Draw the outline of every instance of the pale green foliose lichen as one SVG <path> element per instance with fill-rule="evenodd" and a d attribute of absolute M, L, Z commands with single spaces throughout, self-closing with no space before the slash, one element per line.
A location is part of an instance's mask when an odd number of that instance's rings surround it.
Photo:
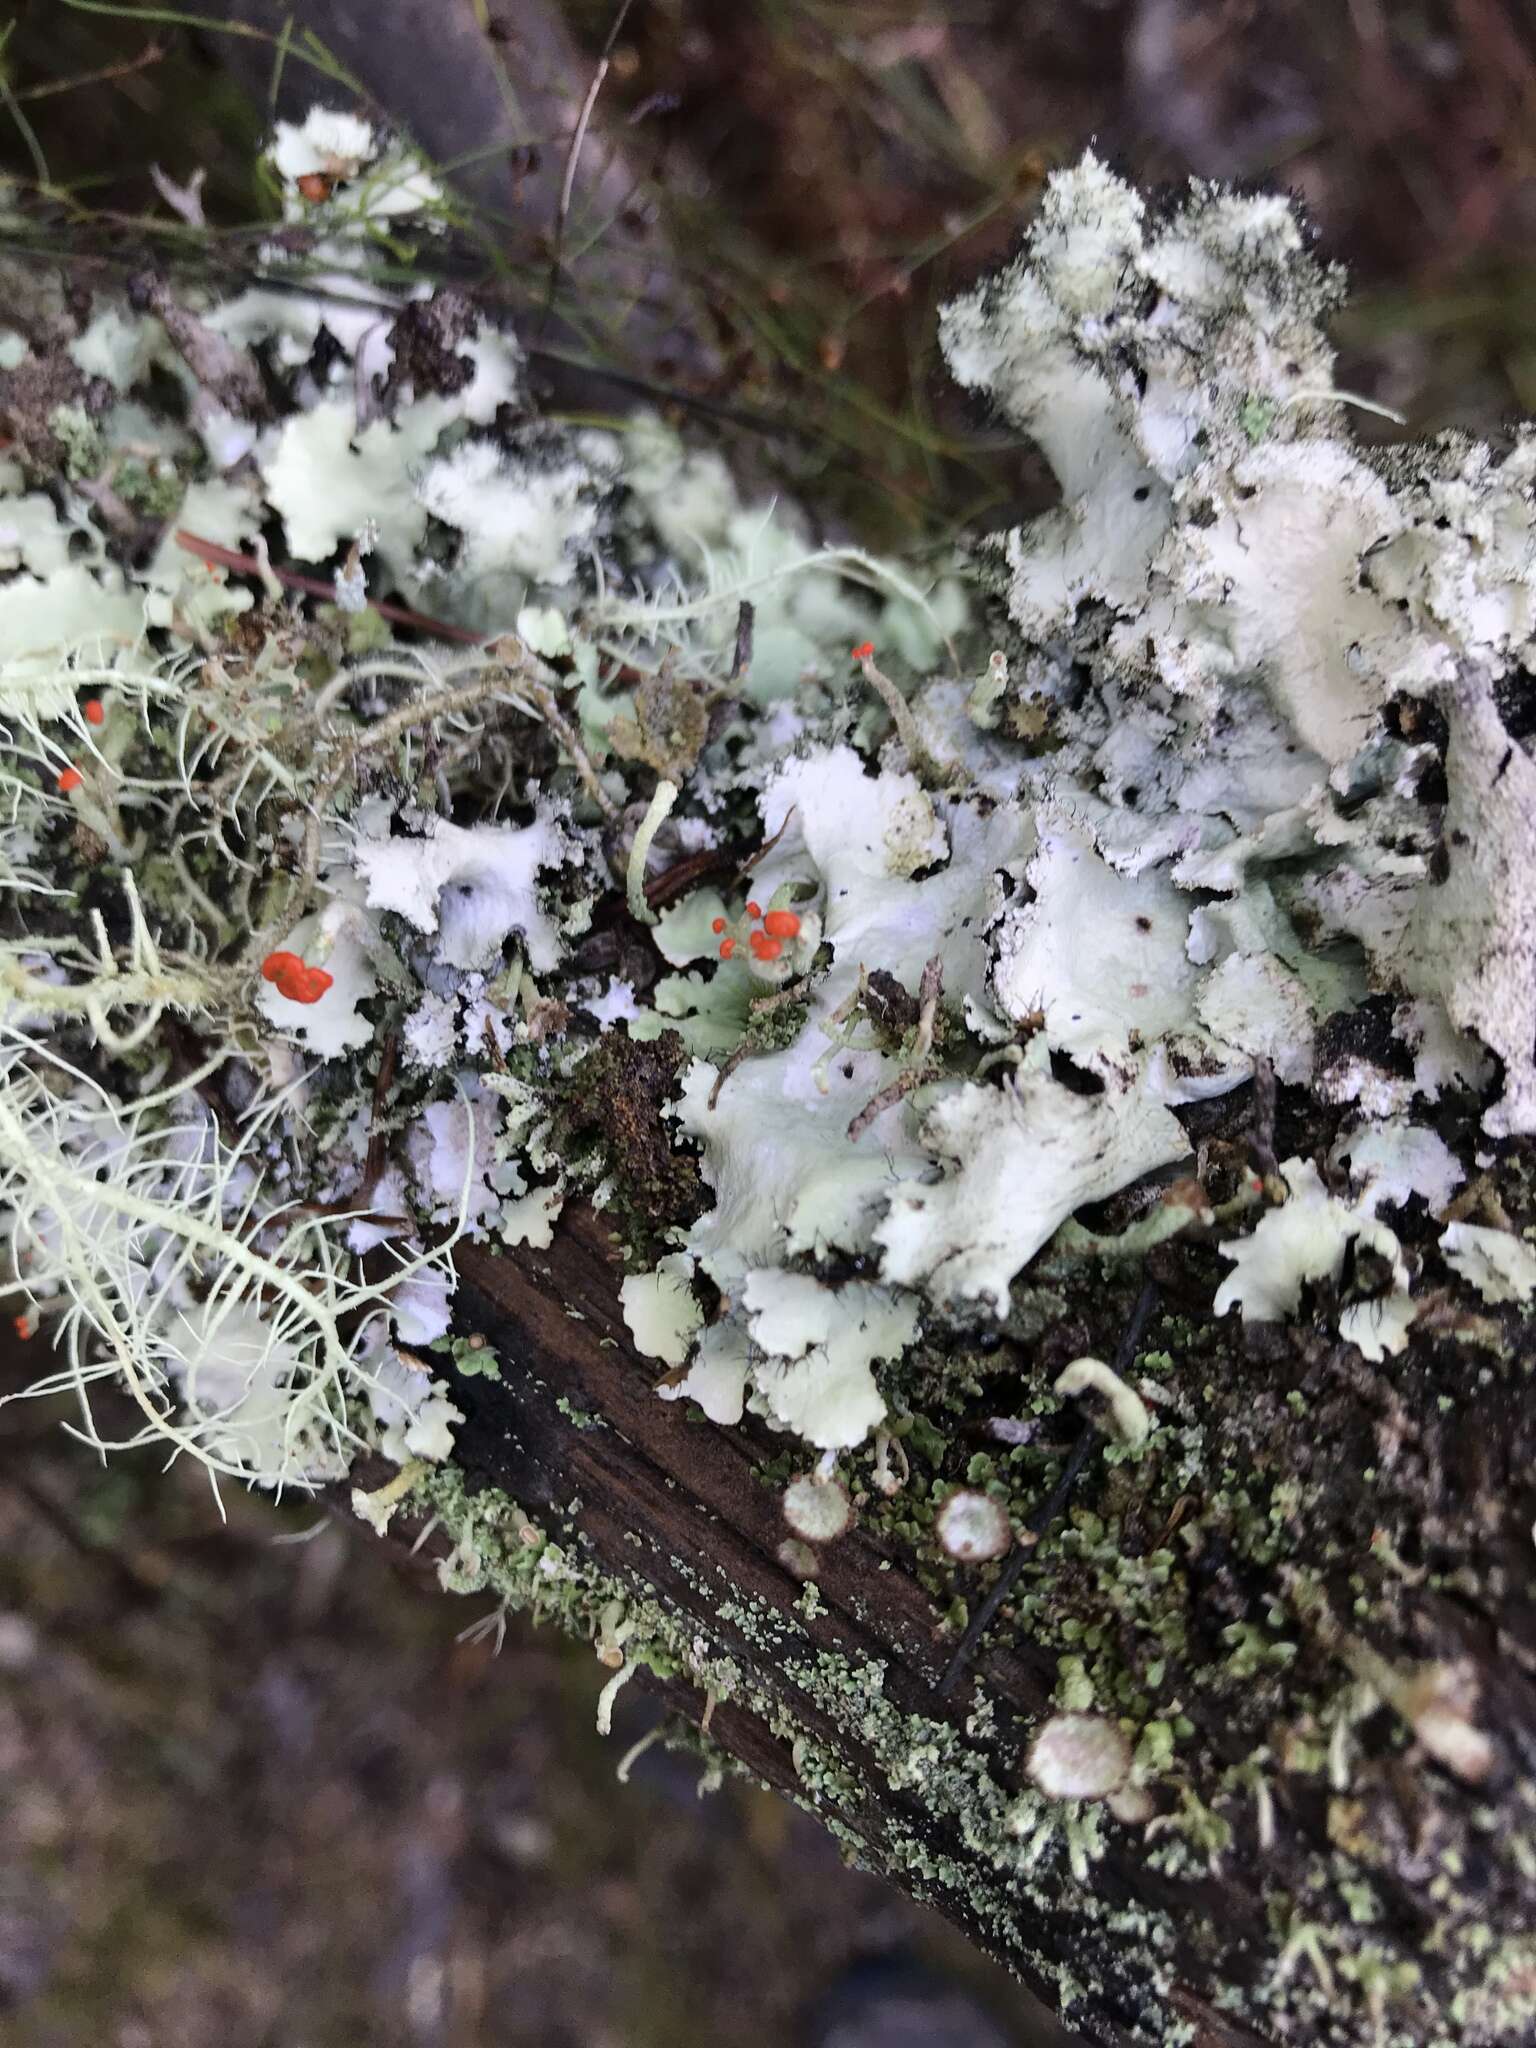
<path fill-rule="evenodd" d="M 279 128 L 269 158 L 288 216 L 314 232 L 309 289 L 189 287 L 138 310 L 98 293 L 68 347 L 108 396 L 92 427 L 110 464 L 134 449 L 175 511 L 153 550 L 117 548 L 79 476 L 42 499 L 16 464 L 0 465 L 0 703 L 16 744 L 5 843 L 18 901 L 54 887 L 76 902 L 92 860 L 144 876 L 127 942 L 93 910 L 66 937 L 17 921 L 5 944 L 6 1024 L 25 1063 L 49 1042 L 51 1103 L 93 1047 L 143 1047 L 166 1015 L 192 1019 L 265 1133 L 239 1198 L 413 1266 L 446 1227 L 512 1247 L 546 1245 L 573 1190 L 630 1232 L 625 1302 L 637 1348 L 718 1423 L 752 1410 L 822 1452 L 847 1452 L 877 1428 L 926 1335 L 1008 1319 L 1046 1259 L 1087 1242 L 1077 1212 L 1121 1197 L 1147 1242 L 1212 1212 L 1203 1194 L 1161 1211 L 1159 1190 L 1197 1162 L 1190 1112 L 1264 1069 L 1357 1114 L 1323 1181 L 1300 1159 L 1243 1200 L 1261 1210 L 1217 1305 L 1282 1320 L 1361 1249 L 1378 1255 L 1380 1281 L 1339 1306 L 1337 1329 L 1373 1360 L 1402 1349 L 1422 1288 L 1381 1209 L 1447 1205 L 1472 1169 L 1415 1118 L 1417 1104 L 1481 1088 L 1491 1134 L 1536 1129 L 1536 982 L 1527 899 L 1536 769 L 1498 710 L 1534 621 L 1530 436 L 1501 460 L 1457 439 L 1377 457 L 1354 447 L 1322 322 L 1340 296 L 1284 202 L 1201 187 L 1161 218 L 1091 156 L 1054 179 L 1018 260 L 946 310 L 941 339 L 952 373 L 1040 443 L 1062 486 L 1058 508 L 925 576 L 851 546 L 817 547 L 798 509 L 744 496 L 724 458 L 648 415 L 601 434 L 532 417 L 517 338 L 467 299 L 378 285 L 365 260 L 374 236 L 431 237 L 453 205 L 408 146 L 342 109 Z M 1526 1247 L 1448 1225 L 1445 1266 L 1495 1299 L 1524 1299 Z M 1376 994 L 1391 996 L 1400 1055 L 1384 1061 L 1332 1030 Z M 453 1311 L 401 1277 L 376 1283 L 406 1346 Z M 397 638 L 370 598 L 388 589 L 479 643 Z M 343 603 L 318 612 L 270 574 L 273 559 L 324 568 Z M 1005 600 L 1008 647 L 980 640 L 966 578 L 979 569 Z M 149 1405 L 199 1407 L 210 1443 L 219 1418 L 163 1371 Z M 659 1090 L 639 1149 L 623 1089 Z M 155 405 L 167 374 L 185 396 L 185 419 Z M 659 1214 L 659 1184 L 698 1198 Z M 634 1063 L 680 1041 L 670 1068 Z"/>
<path fill-rule="evenodd" d="M 377 284 L 367 251 L 435 236 L 453 203 L 410 149 L 358 115 L 324 109 L 277 134 L 270 162 L 287 219 L 314 236 L 310 265 L 233 294 L 199 282 L 143 312 L 105 295 L 75 302 L 69 360 L 102 385 L 45 491 L 17 458 L 0 462 L 0 708 L 9 738 L 0 812 L 0 1181 L 10 1302 L 60 1347 L 52 1389 L 127 1388 L 140 1437 L 272 1488 L 329 1486 L 374 1452 L 397 1477 L 358 1476 L 357 1510 L 382 1529 L 402 1503 L 443 1519 L 443 1578 L 587 1632 L 617 1686 L 644 1665 L 746 1706 L 785 1747 L 807 1802 L 854 1842 L 865 1770 L 898 1800 L 884 1864 L 1024 1955 L 1051 1913 L 1138 1978 L 1136 2039 L 1172 2040 L 1181 1908 L 1114 1902 L 1097 1869 L 1131 1837 L 1159 1884 L 1209 1883 L 1235 1845 L 1273 1847 L 1281 1778 L 1312 1779 L 1332 1845 L 1311 1861 L 1351 1918 L 1269 1889 L 1275 1947 L 1232 2003 L 1285 2040 L 1413 2041 L 1414 1968 L 1378 1944 L 1380 1898 L 1350 1776 L 1367 1721 L 1391 1719 L 1392 1766 L 1493 1783 L 1499 1706 L 1463 1659 L 1388 1661 L 1371 1647 L 1375 1579 L 1423 1575 L 1375 1523 L 1349 1628 L 1280 1559 L 1325 1499 L 1217 1413 L 1220 1374 L 1244 1371 L 1264 1430 L 1264 1346 L 1295 1338 L 1380 1401 L 1382 1467 L 1396 1455 L 1395 1387 L 1440 1337 L 1482 1401 L 1506 1324 L 1536 1296 L 1536 1253 L 1489 1192 L 1486 1142 L 1536 1128 L 1529 854 L 1536 804 L 1517 701 L 1532 625 L 1531 437 L 1500 459 L 1456 439 L 1376 457 L 1354 448 L 1321 322 L 1338 297 L 1283 202 L 1202 188 L 1160 218 L 1093 158 L 1056 178 L 1019 260 L 945 314 L 951 368 L 1045 450 L 1063 497 L 1046 517 L 923 571 L 817 540 L 798 508 L 742 492 L 725 457 L 646 415 L 599 434 L 533 418 L 516 336 L 468 298 Z M 785 1565 L 810 1584 L 785 1614 L 691 1559 L 671 1562 L 709 1622 L 597 1566 L 571 1501 L 551 1533 L 455 1463 L 456 1445 L 538 1370 L 501 1338 L 498 1382 L 478 1377 L 453 1247 L 468 1237 L 539 1267 L 573 1198 L 595 1206 L 614 1246 L 612 1347 L 720 1428 L 755 1416 L 781 1435 L 773 1478 L 840 1510 Z M 1055 1664 L 1007 1785 L 954 1721 L 893 1704 L 884 1664 L 828 1648 L 836 1544 L 869 1522 L 932 1596 L 941 1655 L 1053 1469 L 1068 1401 L 1099 1427 L 1101 1475 L 1013 1589 L 1014 1627 Z M 1167 1353 L 1039 1367 L 1035 1345 L 1083 1293 L 1195 1226 L 1225 1268 L 1217 1325 L 1163 1321 L 1212 1376 L 1204 1396 Z M 1447 1904 L 1448 1850 L 1424 1894 L 1467 1955 L 1456 2048 L 1522 2039 L 1529 1957 Z M 1270 1592 L 1192 1646 L 1185 1583 L 1229 1557 Z M 948 1442 L 925 1410 L 984 1400 L 1003 1344 L 1023 1407 Z M 1264 1739 L 1197 1785 L 1196 1698 Z M 1262 1156 L 1259 1106 L 1272 1077 L 1291 1123 L 1324 1129 L 1314 1156 Z M 1065 2008 L 1102 1997 L 1078 1954 L 1051 1967 Z M 978 630 L 977 573 L 1002 599 L 997 648 Z M 1324 1368 L 1307 1366 L 1274 1407 L 1304 1415 Z M 998 1734 L 980 1686 L 966 1734 Z"/>

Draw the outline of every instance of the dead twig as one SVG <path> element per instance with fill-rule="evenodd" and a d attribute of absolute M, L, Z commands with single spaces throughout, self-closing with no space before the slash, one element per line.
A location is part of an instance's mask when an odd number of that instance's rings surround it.
<path fill-rule="evenodd" d="M 752 1049 L 749 1041 L 744 1038 L 734 1049 L 719 1070 L 708 1099 L 707 1108 L 711 1111 L 715 1110 L 723 1084 L 745 1060 Z"/>
<path fill-rule="evenodd" d="M 646 882 L 644 894 L 651 909 L 661 909 L 688 892 L 698 882 L 733 865 L 732 860 L 718 849 L 707 848 L 686 857 Z M 791 807 L 779 829 L 736 868 L 737 879 L 743 881 L 779 842 L 794 815 L 795 807 Z"/>
<path fill-rule="evenodd" d="M 182 528 L 172 534 L 177 545 L 205 562 L 260 579 L 270 575 L 284 586 L 333 603 L 336 597 L 332 584 L 285 567 L 263 563 L 258 557 L 211 542 Z M 370 600 L 367 607 L 389 622 L 460 644 L 478 646 L 495 635 L 482 635 L 390 602 Z"/>
<path fill-rule="evenodd" d="M 566 236 L 580 155 L 598 98 L 610 68 L 618 38 L 634 0 L 621 0 L 611 25 L 590 84 L 578 114 L 567 153 L 558 202 L 545 304 L 541 321 L 540 340 L 551 314 L 563 264 Z"/>
<path fill-rule="evenodd" d="M 848 1139 L 856 1141 L 883 1112 L 919 1087 L 932 1073 L 929 1057 L 932 1047 L 942 989 L 943 968 L 941 955 L 933 955 L 926 964 L 920 981 L 918 1022 L 908 1062 L 899 1075 L 882 1089 L 856 1114 L 847 1127 Z"/>
<path fill-rule="evenodd" d="M 766 1016 L 791 1003 L 801 1000 L 810 988 L 810 977 L 806 976 L 768 996 L 755 999 L 749 1005 L 753 1017 Z M 750 1037 L 744 1037 L 727 1058 L 712 1087 L 707 1106 L 713 1112 L 724 1083 L 753 1051 L 757 1050 Z"/>
<path fill-rule="evenodd" d="M 713 874 L 721 872 L 733 865 L 729 856 L 722 849 L 706 848 L 685 857 L 645 882 L 644 893 L 647 904 L 654 910 L 663 909 L 691 891 L 696 884 Z"/>
<path fill-rule="evenodd" d="M 1250 1148 L 1256 1170 L 1267 1184 L 1278 1178 L 1279 1170 L 1275 1147 L 1275 1133 L 1277 1098 L 1277 1082 L 1272 1062 L 1261 1055 L 1255 1060 L 1254 1077 L 1253 1121 L 1250 1136 Z"/>
<path fill-rule="evenodd" d="M 735 682 L 743 677 L 750 668 L 753 651 L 755 616 L 755 608 L 750 602 L 743 600 L 739 603 L 736 635 L 732 661 L 727 678 L 727 682 Z"/>
<path fill-rule="evenodd" d="M 876 1093 L 850 1121 L 847 1127 L 847 1136 L 852 1141 L 857 1141 L 863 1133 L 886 1110 L 916 1090 L 927 1077 L 925 1070 L 915 1067 L 907 1067 L 890 1083 Z"/>
<path fill-rule="evenodd" d="M 753 999 L 749 1007 L 754 1015 L 767 1015 L 802 999 L 810 988 L 810 977 L 806 976 L 784 987 L 771 995 Z"/>
<path fill-rule="evenodd" d="M 778 844 L 786 832 L 797 807 L 792 804 L 778 829 L 741 864 L 738 870 L 739 876 L 744 879 Z"/>
<path fill-rule="evenodd" d="M 14 99 L 29 102 L 98 84 L 111 82 L 134 74 L 163 60 L 166 54 L 165 46 L 152 41 L 135 57 L 62 79 L 51 80 L 14 90 Z"/>

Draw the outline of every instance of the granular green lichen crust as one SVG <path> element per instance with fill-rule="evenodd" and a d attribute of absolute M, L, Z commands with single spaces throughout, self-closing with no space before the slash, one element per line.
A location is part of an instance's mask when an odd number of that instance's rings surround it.
<path fill-rule="evenodd" d="M 62 1352 L 52 1387 L 123 1381 L 151 1438 L 224 1474 L 275 1487 L 352 1484 L 360 1513 L 435 1522 L 443 1578 L 589 1634 L 616 1687 L 646 1670 L 725 1752 L 814 1807 L 856 1853 L 956 1914 L 1103 2040 L 1497 2045 L 1529 2028 L 1536 1863 L 1536 1676 L 1530 1607 L 1536 962 L 1530 880 L 1536 525 L 1529 430 L 1500 457 L 1455 437 L 1377 457 L 1354 446 L 1321 322 L 1339 296 L 1284 202 L 1201 187 L 1159 215 L 1092 157 L 1055 179 L 1018 260 L 945 313 L 951 370 L 1041 446 L 1062 487 L 1057 508 L 933 572 L 816 542 L 796 507 L 743 498 L 723 460 L 650 417 L 580 428 L 536 416 L 516 335 L 463 294 L 410 297 L 374 284 L 366 252 L 442 232 L 443 194 L 412 150 L 356 116 L 323 109 L 274 136 L 273 174 L 336 292 L 268 252 L 279 290 L 143 277 L 121 303 L 44 284 L 0 381 L 0 709 L 10 740 L 0 832 L 0 1164 L 10 1295 Z M 786 1536 L 782 1498 L 798 1482 L 850 1502 L 846 1533 Z M 1007 1592 L 979 1648 L 965 1634 L 1003 1571 Z"/>

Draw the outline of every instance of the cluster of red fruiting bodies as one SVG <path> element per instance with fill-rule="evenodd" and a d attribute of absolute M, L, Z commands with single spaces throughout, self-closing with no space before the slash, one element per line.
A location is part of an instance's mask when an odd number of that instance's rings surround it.
<path fill-rule="evenodd" d="M 81 786 L 85 777 L 78 767 L 70 764 L 57 776 L 57 789 L 65 795 Z M 97 728 L 104 724 L 106 716 L 105 706 L 100 699 L 89 699 L 80 707 L 87 722 Z"/>
<path fill-rule="evenodd" d="M 292 951 L 278 950 L 266 956 L 261 973 L 286 999 L 307 1005 L 318 1001 L 333 984 L 333 977 L 324 969 L 308 965 Z M 758 902 L 748 901 L 745 912 L 753 927 L 746 936 L 753 959 L 766 964 L 781 958 L 785 942 L 798 937 L 802 922 L 796 912 L 780 909 L 763 912 Z M 713 921 L 712 930 L 720 936 L 719 957 L 727 961 L 733 958 L 739 940 L 728 932 L 727 921 L 722 915 Z M 82 785 L 85 776 L 72 764 L 58 775 L 57 785 L 61 793 L 68 793 Z M 82 706 L 85 719 L 99 727 L 105 720 L 105 709 L 100 700 L 89 700 Z M 852 650 L 855 660 L 873 654 L 871 643 Z"/>
<path fill-rule="evenodd" d="M 286 998 L 297 1003 L 310 1004 L 318 1001 L 333 984 L 333 977 L 324 969 L 308 965 L 297 955 L 290 951 L 280 950 L 269 954 L 262 963 L 262 976 Z"/>
<path fill-rule="evenodd" d="M 333 984 L 333 976 L 323 968 L 307 965 L 296 953 L 279 949 L 269 954 L 262 964 L 262 977 L 276 987 L 285 998 L 301 1004 L 317 1003 Z M 66 795 L 82 785 L 85 776 L 72 763 L 57 776 L 57 788 Z M 86 721 L 97 728 L 105 722 L 106 710 L 100 699 L 90 699 L 83 704 L 82 711 Z"/>
<path fill-rule="evenodd" d="M 798 937 L 802 922 L 797 914 L 788 910 L 769 910 L 765 915 L 757 902 L 748 901 L 745 913 L 754 926 L 748 936 L 748 944 L 755 960 L 766 963 L 776 960 L 782 955 L 785 941 Z M 734 956 L 738 941 L 734 935 L 720 938 L 719 957 L 728 961 Z M 712 929 L 716 935 L 727 933 L 727 920 L 722 916 L 713 920 Z"/>

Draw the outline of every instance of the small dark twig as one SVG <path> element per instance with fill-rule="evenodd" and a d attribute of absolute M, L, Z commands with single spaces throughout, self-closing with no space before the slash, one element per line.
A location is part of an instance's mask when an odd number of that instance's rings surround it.
<path fill-rule="evenodd" d="M 716 1108 L 721 1091 L 726 1081 L 748 1057 L 752 1049 L 750 1040 L 744 1038 L 732 1051 L 719 1069 L 708 1099 L 707 1107 L 710 1112 Z"/>
<path fill-rule="evenodd" d="M 1274 1067 L 1267 1058 L 1260 1056 L 1255 1061 L 1254 1076 L 1253 1123 L 1250 1138 L 1250 1146 L 1256 1170 L 1266 1182 L 1279 1175 L 1275 1144 L 1275 1132 L 1277 1101 L 1277 1087 Z"/>
<path fill-rule="evenodd" d="M 495 1070 L 503 1074 L 510 1072 L 497 1037 L 493 1019 L 488 1013 L 482 1023 L 482 1036 L 488 1057 Z"/>
<path fill-rule="evenodd" d="M 940 1697 L 948 1697 L 960 1679 L 1044 1534 L 1065 1506 L 1075 1482 L 1101 1438 L 1096 1426 L 1087 1423 L 1077 1439 L 1055 1488 L 1021 1531 L 1016 1546 L 966 1630 L 937 1688 Z"/>
<path fill-rule="evenodd" d="M 1142 1337 L 1157 1305 L 1160 1289 L 1155 1278 L 1148 1277 L 1144 1281 L 1117 1349 L 1113 1363 L 1113 1370 L 1118 1378 L 1125 1378 L 1133 1367 Z"/>
<path fill-rule="evenodd" d="M 369 601 L 368 608 L 387 620 L 455 643 L 479 646 L 495 635 L 478 633 L 386 601 Z M 173 537 L 177 545 L 203 561 L 249 576 L 262 576 L 263 565 L 258 558 L 207 540 L 184 529 L 175 530 Z M 335 602 L 335 585 L 284 567 L 268 564 L 265 571 L 285 586 L 330 602 Z"/>
<path fill-rule="evenodd" d="M 735 643 L 732 661 L 727 680 L 732 683 L 743 677 L 749 669 L 752 661 L 754 638 L 755 609 L 750 602 L 742 600 L 739 605 Z"/>
<path fill-rule="evenodd" d="M 1096 1426 L 1088 1422 L 1077 1439 L 1055 1487 L 1022 1528 L 1016 1546 L 965 1633 L 936 1689 L 940 1697 L 947 1697 L 958 1682 L 1039 1543 L 1066 1506 L 1077 1479 L 1102 1438 Z M 1158 1300 L 1158 1283 L 1150 1278 L 1144 1282 L 1118 1345 L 1113 1370 L 1122 1378 L 1133 1365 L 1141 1338 Z"/>
<path fill-rule="evenodd" d="M 884 1087 L 853 1117 L 847 1128 L 848 1139 L 856 1142 L 867 1128 L 887 1109 L 921 1086 L 935 1071 L 929 1060 L 942 992 L 943 968 L 942 956 L 934 955 L 927 962 L 920 982 L 918 1023 L 908 1062 L 897 1078 Z"/>
<path fill-rule="evenodd" d="M 705 848 L 686 856 L 658 874 L 648 878 L 643 886 L 646 903 L 655 911 L 664 908 L 688 893 L 705 878 L 728 869 L 732 864 L 731 856 L 721 848 Z"/>
<path fill-rule="evenodd" d="M 797 806 L 791 805 L 778 829 L 739 865 L 738 874 L 743 879 L 779 844 L 796 812 Z"/>
<path fill-rule="evenodd" d="M 706 848 L 685 857 L 645 883 L 644 893 L 649 907 L 659 910 L 690 891 L 699 881 L 733 866 L 732 858 L 718 848 Z M 742 881 L 779 841 L 794 814 L 793 805 L 777 832 L 736 868 L 737 881 Z"/>
<path fill-rule="evenodd" d="M 398 1035 L 392 1031 L 386 1035 L 372 1094 L 369 1130 L 361 1188 L 371 1202 L 388 1163 L 389 1134 L 384 1122 L 389 1093 L 395 1080 L 399 1045 Z"/>
<path fill-rule="evenodd" d="M 579 159 L 596 104 L 611 65 L 613 52 L 634 0 L 621 0 L 600 53 L 598 63 L 574 125 L 564 167 L 555 222 L 546 297 L 538 336 L 542 339 L 552 311 L 564 262 L 565 246 Z"/>
<path fill-rule="evenodd" d="M 166 46 L 152 40 L 138 56 L 92 70 L 15 89 L 15 100 L 28 102 L 124 78 L 162 61 L 166 54 Z"/>
<path fill-rule="evenodd" d="M 894 1080 L 883 1087 L 856 1113 L 847 1126 L 847 1138 L 856 1143 L 866 1130 L 887 1110 L 913 1092 L 932 1076 L 927 1066 L 909 1066 L 901 1071 Z"/>

